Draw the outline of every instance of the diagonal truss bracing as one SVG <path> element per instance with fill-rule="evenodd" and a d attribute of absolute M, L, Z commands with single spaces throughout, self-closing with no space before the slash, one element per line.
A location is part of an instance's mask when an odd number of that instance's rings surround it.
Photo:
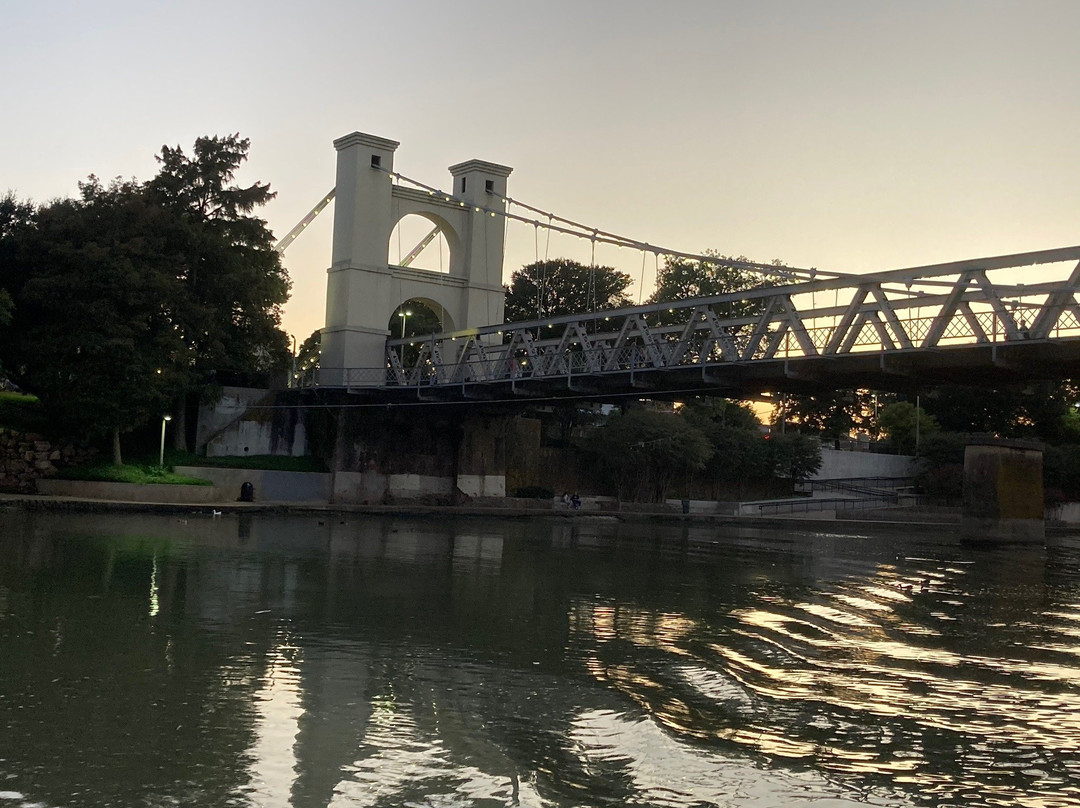
<path fill-rule="evenodd" d="M 666 371 L 698 367 L 711 370 L 797 360 L 833 360 L 869 354 L 914 356 L 969 346 L 1004 346 L 1051 340 L 1080 340 L 1080 262 L 1080 246 L 918 268 L 755 288 L 746 292 L 475 329 L 470 331 L 387 341 L 385 387 L 437 387 L 535 380 L 574 382 L 577 377 L 624 376 L 630 385 Z M 1056 264 L 1067 261 L 1071 272 L 1063 279 L 1023 284 L 991 282 L 991 271 Z M 823 292 L 832 305 L 816 305 Z M 736 317 L 723 315 L 734 307 L 743 314 Z M 379 369 L 367 369 L 365 379 L 378 374 Z"/>

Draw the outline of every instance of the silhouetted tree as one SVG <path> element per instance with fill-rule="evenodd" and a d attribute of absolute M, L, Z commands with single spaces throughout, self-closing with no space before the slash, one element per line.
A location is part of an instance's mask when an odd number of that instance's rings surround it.
<path fill-rule="evenodd" d="M 177 276 L 187 292 L 172 313 L 185 345 L 194 375 L 206 378 L 211 372 L 249 374 L 288 367 L 290 341 L 280 327 L 281 307 L 288 298 L 290 283 L 274 245 L 274 238 L 265 221 L 252 213 L 275 197 L 269 185 L 256 182 L 244 188 L 234 183 L 235 174 L 247 157 L 250 141 L 236 134 L 220 137 L 199 137 L 190 157 L 179 147 L 162 146 L 159 173 L 145 186 L 149 200 L 174 212 L 181 225 L 171 230 L 167 248 L 181 258 Z"/>
<path fill-rule="evenodd" d="M 798 433 L 787 433 L 772 436 L 769 441 L 774 473 L 779 477 L 796 481 L 805 480 L 820 468 L 822 460 L 820 441 L 815 437 Z"/>
<path fill-rule="evenodd" d="M 722 295 L 777 284 L 777 277 L 763 275 L 735 264 L 734 262 L 749 262 L 745 257 L 733 258 L 722 255 L 714 250 L 706 250 L 704 255 L 713 260 L 697 260 L 682 258 L 668 257 L 658 273 L 656 288 L 647 303 L 671 302 L 697 297 Z M 763 312 L 764 303 L 760 300 L 737 300 L 713 306 L 713 310 L 722 318 L 742 317 Z M 783 267 L 779 260 L 772 262 L 778 267 Z"/>
<path fill-rule="evenodd" d="M 917 440 L 939 431 L 940 428 L 935 418 L 927 413 L 920 407 L 905 401 L 898 401 L 879 410 L 878 425 L 892 447 L 904 454 L 915 454 L 917 447 Z"/>
<path fill-rule="evenodd" d="M 11 373 L 21 387 L 39 396 L 45 408 L 55 420 L 83 435 L 113 434 L 114 460 L 120 463 L 119 435 L 168 410 L 169 402 L 186 386 L 190 372 L 181 336 L 172 317 L 172 305 L 180 295 L 177 259 L 163 244 L 175 222 L 168 212 L 149 203 L 137 183 L 116 181 L 106 187 L 92 177 L 80 186 L 80 198 L 57 201 L 36 211 L 32 227 L 21 233 L 17 261 L 21 282 L 17 288 L 15 316 L 3 350 Z"/>
<path fill-rule="evenodd" d="M 0 200 L 0 285 L 14 301 L 14 312 L 0 342 L 0 359 L 20 386 L 36 395 L 59 422 L 85 435 L 112 431 L 115 461 L 120 462 L 119 435 L 175 407 L 178 432 L 183 435 L 184 395 L 213 387 L 215 374 L 225 372 L 246 374 L 288 367 L 288 337 L 279 329 L 280 305 L 287 299 L 289 284 L 265 222 L 251 213 L 274 195 L 260 183 L 244 188 L 233 185 L 234 173 L 246 158 L 249 141 L 233 136 L 197 139 L 191 159 L 179 148 L 162 148 L 160 173 L 148 183 L 117 180 L 106 186 L 92 176 L 81 185 L 78 199 L 62 199 L 37 208 L 8 196 Z"/>
<path fill-rule="evenodd" d="M 559 258 L 529 264 L 514 272 L 509 285 L 505 286 L 505 322 L 518 322 L 629 306 L 632 302 L 626 292 L 632 282 L 629 275 L 609 267 L 587 266 L 571 260 Z"/>
<path fill-rule="evenodd" d="M 1080 401 L 1080 391 L 1074 383 L 1045 381 L 1005 386 L 994 389 L 954 385 L 941 385 L 923 396 L 921 402 L 925 410 L 933 416 L 944 431 L 994 434 L 1002 437 L 1035 438 L 1054 444 L 1080 441 L 1080 416 L 1076 413 Z"/>
<path fill-rule="evenodd" d="M 803 431 L 811 431 L 826 439 L 835 441 L 847 437 L 853 431 L 864 427 L 867 415 L 870 392 L 863 390 L 838 390 L 818 395 L 787 395 L 783 397 L 774 414 L 774 423 L 785 421 L 799 424 Z"/>
<path fill-rule="evenodd" d="M 296 363 L 296 372 L 300 378 L 304 378 L 319 367 L 321 344 L 321 329 L 315 329 L 300 345 L 297 350 Z"/>
<path fill-rule="evenodd" d="M 712 452 L 707 438 L 689 420 L 678 415 L 647 408 L 636 408 L 625 414 L 612 415 L 605 425 L 591 434 L 584 447 L 593 460 L 594 466 L 611 481 L 619 497 L 636 501 L 662 501 L 672 480 L 680 474 L 702 469 Z"/>

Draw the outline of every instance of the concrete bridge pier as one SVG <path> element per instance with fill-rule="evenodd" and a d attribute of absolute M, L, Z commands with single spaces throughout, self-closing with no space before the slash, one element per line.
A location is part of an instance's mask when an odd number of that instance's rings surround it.
<path fill-rule="evenodd" d="M 511 418 L 506 416 L 469 419 L 464 425 L 459 442 L 455 468 L 456 488 L 460 495 L 475 498 L 506 497 L 506 438 Z"/>
<path fill-rule="evenodd" d="M 316 428 L 314 443 L 318 444 L 320 435 L 331 436 L 333 446 L 324 446 L 322 455 L 334 473 L 333 501 L 338 503 L 369 504 L 407 502 L 422 504 L 450 504 L 469 499 L 503 498 L 506 493 L 506 437 L 511 416 L 457 407 L 418 409 L 408 408 L 384 410 L 379 408 L 337 411 L 330 422 Z"/>
<path fill-rule="evenodd" d="M 961 538 L 973 542 L 1043 542 L 1045 537 L 1042 463 L 1043 453 L 1041 445 L 1036 442 L 988 437 L 973 440 L 965 449 Z"/>

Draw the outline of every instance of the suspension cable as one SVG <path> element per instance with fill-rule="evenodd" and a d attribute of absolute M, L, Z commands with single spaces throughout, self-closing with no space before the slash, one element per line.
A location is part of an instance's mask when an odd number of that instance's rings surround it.
<path fill-rule="evenodd" d="M 639 285 L 638 304 L 640 305 L 642 300 L 644 285 L 644 277 L 646 261 L 648 252 L 642 251 L 642 264 Z"/>
<path fill-rule="evenodd" d="M 659 255 L 695 261 L 708 265 L 733 267 L 768 277 L 799 278 L 811 281 L 819 277 L 834 279 L 848 279 L 860 284 L 868 279 L 866 275 L 813 268 L 803 268 L 784 265 L 763 264 L 757 262 L 693 253 L 662 247 L 588 226 L 508 197 L 495 195 L 502 202 L 520 207 L 548 218 L 547 223 L 503 210 L 474 206 L 475 211 L 502 216 L 508 219 L 547 228 L 548 242 L 552 231 L 602 243 L 654 253 L 658 261 Z M 440 189 L 388 169 L 372 166 L 373 170 L 383 171 L 393 180 L 410 184 L 428 192 L 430 196 L 437 197 L 466 209 L 471 205 Z M 953 287 L 953 282 L 928 279 L 921 279 L 915 282 L 920 286 Z M 894 293 L 914 297 L 920 293 L 907 288 L 889 288 Z M 562 222 L 565 227 L 553 222 Z M 887 282 L 890 287 L 896 282 Z"/>
<path fill-rule="evenodd" d="M 507 197 L 498 196 L 501 201 L 521 207 L 549 218 L 547 225 L 538 220 L 508 212 L 485 207 L 473 206 L 476 211 L 503 216 L 508 219 L 545 227 L 549 230 L 581 238 L 622 247 L 659 253 L 672 257 L 698 261 L 707 264 L 740 268 L 762 275 L 788 278 L 804 276 L 808 278 L 821 274 L 836 278 L 860 277 L 849 273 L 766 264 L 681 251 L 662 247 L 580 224 Z M 442 190 L 385 168 L 376 168 L 401 182 L 405 182 L 427 191 L 432 196 L 436 196 L 465 208 L 470 207 L 469 203 L 465 202 Z M 562 221 L 566 227 L 551 222 Z"/>

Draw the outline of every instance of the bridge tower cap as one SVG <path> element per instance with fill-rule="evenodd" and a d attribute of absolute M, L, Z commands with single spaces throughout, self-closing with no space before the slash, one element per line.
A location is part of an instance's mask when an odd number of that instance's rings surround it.
<path fill-rule="evenodd" d="M 333 141 L 334 148 L 339 151 L 352 146 L 357 145 L 380 149 L 393 152 L 400 144 L 399 142 L 384 138 L 356 131 L 339 138 Z"/>
<path fill-rule="evenodd" d="M 469 173 L 482 173 L 498 177 L 505 178 L 512 174 L 513 168 L 506 166 L 477 159 L 473 159 L 461 163 L 450 166 L 449 170 L 452 176 L 456 177 Z"/>

